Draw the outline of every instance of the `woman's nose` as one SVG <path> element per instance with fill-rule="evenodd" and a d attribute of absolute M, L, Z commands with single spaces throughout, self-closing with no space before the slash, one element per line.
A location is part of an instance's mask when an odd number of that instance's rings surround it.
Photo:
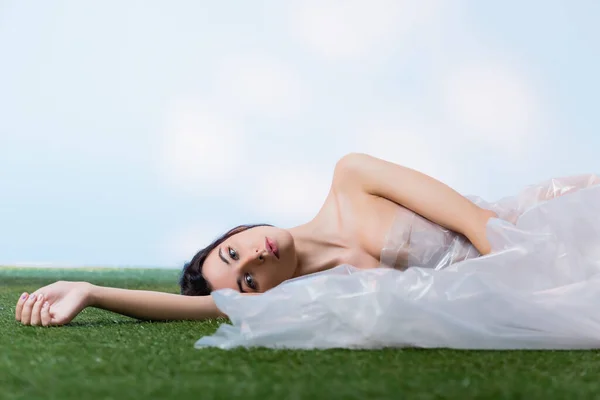
<path fill-rule="evenodd" d="M 241 269 L 245 271 L 246 270 L 250 267 L 254 265 L 258 265 L 262 264 L 265 260 L 266 257 L 263 250 L 262 252 L 260 249 L 256 249 L 253 253 L 250 253 L 247 257 L 240 261 L 239 265 Z"/>

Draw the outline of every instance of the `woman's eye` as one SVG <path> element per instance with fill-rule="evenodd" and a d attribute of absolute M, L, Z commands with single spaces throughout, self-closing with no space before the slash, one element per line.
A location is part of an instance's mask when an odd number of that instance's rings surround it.
<path fill-rule="evenodd" d="M 229 255 L 232 259 L 237 260 L 238 257 L 237 252 L 230 247 L 228 249 Z"/>
<path fill-rule="evenodd" d="M 256 286 L 255 282 L 253 278 L 250 274 L 245 274 L 245 279 L 246 283 L 251 289 L 256 290 Z"/>

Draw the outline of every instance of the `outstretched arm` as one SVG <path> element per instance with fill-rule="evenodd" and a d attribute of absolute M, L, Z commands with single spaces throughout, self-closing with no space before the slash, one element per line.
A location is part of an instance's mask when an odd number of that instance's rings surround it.
<path fill-rule="evenodd" d="M 225 316 L 217 309 L 212 296 L 185 296 L 176 294 L 139 290 L 133 290 L 96 286 L 86 282 L 70 282 L 60 281 L 42 288 L 31 294 L 24 293 L 18 301 L 16 309 L 16 319 L 26 325 L 62 325 L 69 322 L 86 307 L 95 307 L 135 318 L 147 320 L 198 320 Z"/>
<path fill-rule="evenodd" d="M 199 320 L 224 316 L 216 306 L 212 296 L 189 296 L 160 292 L 140 290 L 134 290 L 97 286 L 92 286 L 90 293 L 90 306 L 107 310 L 135 318 L 149 320 Z"/>

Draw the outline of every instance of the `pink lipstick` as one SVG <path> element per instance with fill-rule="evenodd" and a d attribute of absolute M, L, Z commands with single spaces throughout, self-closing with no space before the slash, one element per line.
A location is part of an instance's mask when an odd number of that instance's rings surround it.
<path fill-rule="evenodd" d="M 273 239 L 266 237 L 265 240 L 265 245 L 268 252 L 272 254 L 278 259 L 279 259 L 279 253 L 277 244 Z"/>

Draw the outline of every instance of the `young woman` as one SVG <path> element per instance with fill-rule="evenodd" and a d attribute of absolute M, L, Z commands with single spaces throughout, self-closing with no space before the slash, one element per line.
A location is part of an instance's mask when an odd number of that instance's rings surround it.
<path fill-rule="evenodd" d="M 265 292 L 289 279 L 326 270 L 342 264 L 349 264 L 358 268 L 394 267 L 402 269 L 407 267 L 411 259 L 420 259 L 418 245 L 411 246 L 410 234 L 402 245 L 407 256 L 402 258 L 397 250 L 385 261 L 387 235 L 395 225 L 416 215 L 423 221 L 451 233 L 451 241 L 462 241 L 460 255 L 435 261 L 438 265 L 447 264 L 470 257 L 488 254 L 492 250 L 485 234 L 488 219 L 500 216 L 496 212 L 482 207 L 437 180 L 413 170 L 363 154 L 348 154 L 337 162 L 329 194 L 317 215 L 307 223 L 287 230 L 267 225 L 245 225 L 233 229 L 196 254 L 185 267 L 181 280 L 181 295 L 148 291 L 101 287 L 84 282 L 59 282 L 43 287 L 31 294 L 24 293 L 17 302 L 16 319 L 26 325 L 43 326 L 67 324 L 86 307 L 96 307 L 140 319 L 153 320 L 200 320 L 224 315 L 216 306 L 209 292 L 227 288 L 250 294 Z M 579 182 L 579 188 L 598 183 L 598 179 L 594 177 L 592 181 L 585 179 Z M 536 194 L 535 202 L 547 198 L 549 193 Z"/>

